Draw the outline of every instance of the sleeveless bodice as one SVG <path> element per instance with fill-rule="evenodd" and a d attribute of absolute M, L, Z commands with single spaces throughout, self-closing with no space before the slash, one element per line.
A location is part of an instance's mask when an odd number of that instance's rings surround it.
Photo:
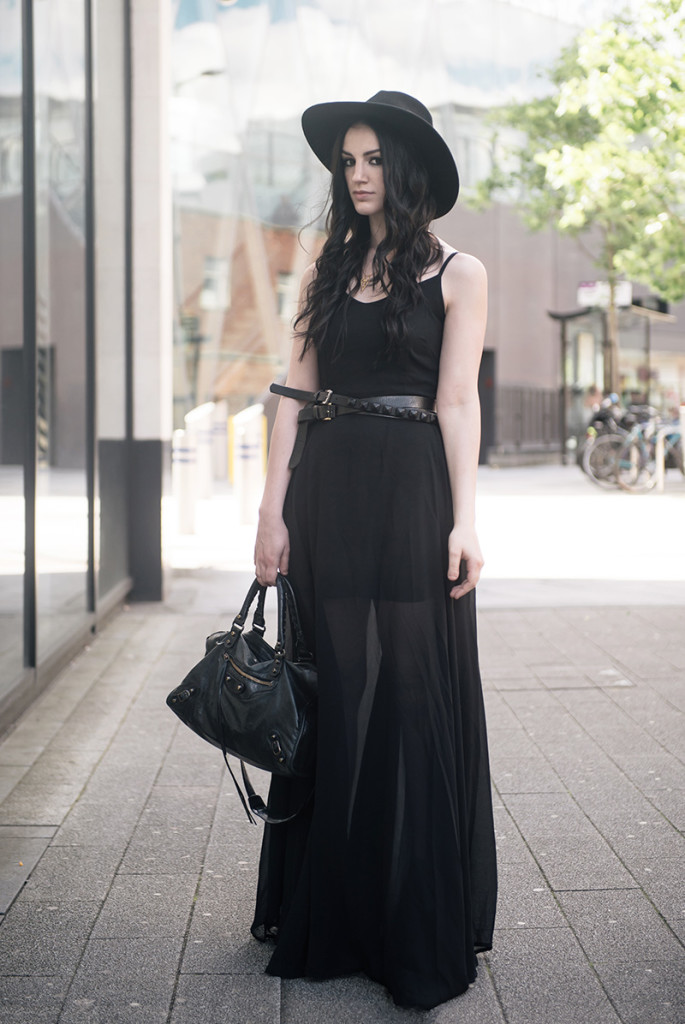
<path fill-rule="evenodd" d="M 387 298 L 364 303 L 349 296 L 331 321 L 331 336 L 336 337 L 344 321 L 346 331 L 340 351 L 333 355 L 325 343 L 318 356 L 319 377 L 321 388 L 329 388 L 338 393 L 357 397 L 410 394 L 432 398 L 436 397 L 440 355 L 445 314 L 441 285 L 442 271 L 421 282 L 422 300 L 408 317 L 407 343 L 403 351 L 391 357 L 384 355 L 385 339 L 383 328 L 383 315 Z"/>

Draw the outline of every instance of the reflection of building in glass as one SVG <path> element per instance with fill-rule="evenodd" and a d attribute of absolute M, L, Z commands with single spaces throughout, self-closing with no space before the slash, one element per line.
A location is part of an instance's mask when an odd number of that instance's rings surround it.
<path fill-rule="evenodd" d="M 232 414 L 253 403 L 282 369 L 289 347 L 290 323 L 301 273 L 313 257 L 307 253 L 290 227 L 262 224 L 235 216 L 217 217 L 198 210 L 182 210 L 179 216 L 183 243 L 182 268 L 177 274 L 182 300 L 177 313 L 181 328 L 181 346 L 177 353 L 177 396 L 186 400 L 178 403 L 180 414 L 203 402 L 227 398 Z M 230 254 L 228 259 L 218 256 L 220 252 Z"/>
<path fill-rule="evenodd" d="M 163 174 L 149 171 L 151 158 L 166 153 L 166 83 L 159 55 L 169 49 L 163 4 L 131 4 L 131 19 L 141 18 L 138 57 L 131 52 L 128 6 L 115 0 L 63 0 L 37 4 L 0 1 L 0 522 L 0 732 L 91 635 L 98 622 L 131 592 L 161 597 L 161 487 L 169 436 L 158 413 L 171 407 L 171 391 L 165 392 L 164 350 L 170 347 L 170 331 L 162 330 L 159 312 L 165 303 L 163 276 L 171 278 L 170 237 L 162 210 L 171 206 Z M 126 67 L 138 59 L 140 137 L 133 139 Z M 144 247 L 164 238 L 169 258 L 149 257 Z"/>
<path fill-rule="evenodd" d="M 288 347 L 288 316 L 301 271 L 316 253 L 317 230 L 326 197 L 327 177 L 304 143 L 298 119 L 305 106 L 325 99 L 366 98 L 380 88 L 398 88 L 419 96 L 430 106 L 437 126 L 448 140 L 459 165 L 463 194 L 489 170 L 492 157 L 486 111 L 497 103 L 542 93 L 547 86 L 540 72 L 589 20 L 598 20 L 617 5 L 575 2 L 562 5 L 538 0 L 485 0 L 477 5 L 456 0 L 335 4 L 322 0 L 239 0 L 227 10 L 192 0 L 180 0 L 173 29 L 172 166 L 178 232 L 176 242 L 177 280 L 176 315 L 181 326 L 188 315 L 199 324 L 194 334 L 177 330 L 176 421 L 196 402 L 225 397 L 232 413 L 257 398 L 286 363 Z M 557 450 L 559 443 L 560 348 L 557 325 L 548 318 L 547 310 L 574 309 L 578 282 L 596 276 L 590 261 L 573 243 L 550 234 L 530 237 L 509 208 L 501 207 L 477 216 L 460 203 L 437 227 L 447 242 L 478 255 L 489 269 L 491 309 L 481 387 L 487 447 L 501 451 Z M 655 323 L 651 343 L 652 401 L 665 401 L 674 380 L 683 394 L 685 382 L 677 328 Z M 220 317 L 198 306 L 208 261 L 229 260 L 230 298 Z M 603 346 L 596 316 L 580 357 L 584 386 L 603 385 Z M 645 373 L 626 327 L 621 372 L 628 391 L 633 377 Z M 296 239 L 302 225 L 309 225 L 305 251 Z M 588 363 L 587 345 L 600 354 Z"/>

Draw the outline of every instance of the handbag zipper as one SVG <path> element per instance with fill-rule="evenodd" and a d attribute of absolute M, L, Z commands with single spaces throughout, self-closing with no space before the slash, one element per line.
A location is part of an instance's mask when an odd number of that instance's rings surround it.
<path fill-rule="evenodd" d="M 236 665 L 229 656 L 225 655 L 230 667 L 234 672 L 243 677 L 250 680 L 250 681 L 258 683 L 264 686 L 272 686 L 272 681 L 267 679 L 267 681 L 245 672 Z"/>

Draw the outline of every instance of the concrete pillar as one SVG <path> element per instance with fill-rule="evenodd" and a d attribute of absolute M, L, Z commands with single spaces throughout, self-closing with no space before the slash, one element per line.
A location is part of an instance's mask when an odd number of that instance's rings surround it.
<path fill-rule="evenodd" d="M 126 307 L 126 182 L 124 173 L 126 150 L 126 91 L 123 70 L 125 66 L 126 28 L 125 8 L 119 0 L 97 0 L 94 9 L 94 68 L 95 270 L 97 451 L 99 514 L 96 518 L 98 565 L 98 595 L 99 599 L 122 598 L 130 588 L 128 529 L 128 455 L 126 435 Z"/>
<path fill-rule="evenodd" d="M 164 585 L 162 542 L 162 499 L 169 486 L 172 426 L 172 200 L 168 121 L 172 5 L 166 0 L 131 0 L 132 77 L 132 188 L 133 422 L 130 556 L 134 598 L 157 601 L 163 597 Z"/>

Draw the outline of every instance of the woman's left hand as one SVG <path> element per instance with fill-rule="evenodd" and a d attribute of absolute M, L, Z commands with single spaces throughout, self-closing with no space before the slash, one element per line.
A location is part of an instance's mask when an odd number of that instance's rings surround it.
<path fill-rule="evenodd" d="M 484 562 L 477 536 L 474 528 L 455 525 L 449 536 L 448 543 L 448 580 L 455 581 L 455 585 L 450 591 L 450 598 L 457 599 L 474 589 L 479 579 Z M 458 583 L 463 562 L 465 564 L 466 576 Z"/>

